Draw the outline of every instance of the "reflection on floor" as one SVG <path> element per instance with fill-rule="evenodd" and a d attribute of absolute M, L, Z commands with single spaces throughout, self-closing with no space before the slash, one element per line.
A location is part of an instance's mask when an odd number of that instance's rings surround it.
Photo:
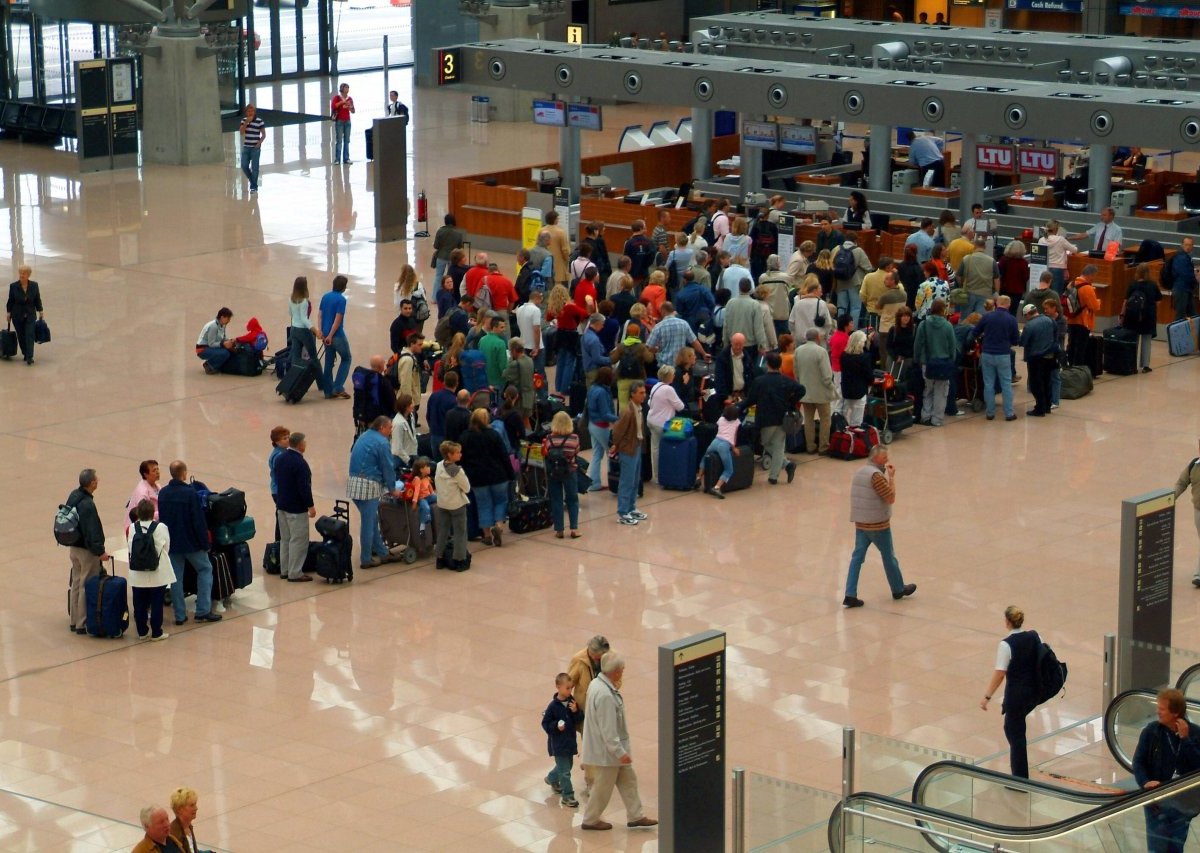
<path fill-rule="evenodd" d="M 200 843 L 232 850 L 654 850 L 656 835 L 628 832 L 615 800 L 613 833 L 580 833 L 577 811 L 560 808 L 542 780 L 550 764 L 538 720 L 559 671 L 592 634 L 603 633 L 630 659 L 624 691 L 643 798 L 657 813 L 656 646 L 710 627 L 729 632 L 729 761 L 763 774 L 837 791 L 841 725 L 979 757 L 1004 748 L 999 713 L 978 711 L 1008 604 L 1019 604 L 1072 668 L 1068 694 L 1032 715 L 1033 736 L 1099 711 L 1102 635 L 1115 627 L 1119 500 L 1174 481 L 1200 435 L 1200 359 L 1174 359 L 1156 342 L 1152 375 L 1100 379 L 1094 393 L 1041 420 L 987 422 L 978 414 L 907 432 L 893 446 L 899 490 L 895 529 L 899 559 L 918 594 L 894 603 L 872 554 L 860 588 L 867 607 L 848 613 L 839 604 L 853 536 L 846 512 L 852 464 L 803 456 L 795 484 L 770 487 L 760 473 L 754 488 L 719 503 L 702 495 L 647 489 L 642 526 L 618 527 L 607 492 L 583 498 L 582 540 L 558 541 L 548 532 L 506 539 L 502 549 L 477 554 L 471 572 L 451 575 L 424 564 L 364 572 L 350 586 L 290 585 L 262 576 L 238 596 L 221 624 L 176 628 L 165 644 L 68 636 L 63 605 L 67 558 L 50 540 L 49 518 L 84 466 L 100 471 L 97 499 L 112 547 L 119 547 L 123 510 L 142 459 L 185 459 L 198 480 L 245 489 L 259 525 L 256 561 L 271 525 L 265 461 L 274 424 L 306 431 L 320 509 L 344 495 L 351 404 L 310 397 L 294 408 L 279 401 L 271 378 L 205 377 L 192 350 L 199 329 L 223 304 L 233 308 L 235 329 L 256 315 L 281 347 L 292 280 L 304 274 L 319 295 L 335 273 L 350 277 L 347 326 L 356 364 L 386 350 L 397 272 L 406 261 L 427 276 L 431 242 L 373 243 L 373 198 L 360 133 L 383 108 L 380 77 L 348 78 L 359 96 L 350 167 L 331 167 L 328 121 L 268 130 L 262 192 L 249 196 L 230 135 L 223 165 L 78 175 L 72 154 L 0 142 L 6 263 L 33 265 L 55 340 L 38 351 L 37 364 L 0 363 L 0 786 L 27 799 L 0 808 L 0 850 L 127 850 L 139 809 L 184 784 L 200 791 Z M 558 156 L 554 133 L 526 125 L 470 124 L 467 92 L 411 91 L 406 77 L 399 85 L 413 112 L 411 185 L 387 192 L 429 191 L 436 226 L 448 176 Z M 1181 510 L 1177 535 L 1176 644 L 1200 649 L 1195 593 L 1189 582 L 1198 551 L 1189 516 Z M 290 84 L 257 92 L 260 106 L 323 111 L 328 85 Z M 608 128 L 662 118 L 646 108 L 613 109 Z M 618 130 L 586 136 L 585 154 L 615 149 Z"/>

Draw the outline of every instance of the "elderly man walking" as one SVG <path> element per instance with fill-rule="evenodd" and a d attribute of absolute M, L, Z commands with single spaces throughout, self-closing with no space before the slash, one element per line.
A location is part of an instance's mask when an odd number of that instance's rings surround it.
<path fill-rule="evenodd" d="M 890 527 L 891 511 L 896 499 L 895 468 L 889 463 L 887 445 L 879 444 L 871 449 L 866 464 L 859 469 L 854 476 L 851 489 L 851 520 L 856 526 L 855 546 L 850 562 L 843 606 L 849 608 L 861 607 L 865 602 L 856 596 L 859 576 L 868 548 L 873 544 L 880 552 L 893 599 L 898 600 L 913 594 L 917 588 L 916 584 L 906 584 L 894 552 Z"/>
<path fill-rule="evenodd" d="M 586 830 L 609 830 L 613 825 L 600 819 L 610 800 L 615 786 L 626 809 L 628 828 L 643 828 L 656 826 L 659 822 L 644 815 L 631 753 L 623 699 L 619 691 L 625 667 L 624 657 L 610 650 L 602 656 L 600 663 L 601 673 L 588 688 L 581 762 L 590 767 L 594 778 L 591 795 L 583 816 L 582 828 Z"/>

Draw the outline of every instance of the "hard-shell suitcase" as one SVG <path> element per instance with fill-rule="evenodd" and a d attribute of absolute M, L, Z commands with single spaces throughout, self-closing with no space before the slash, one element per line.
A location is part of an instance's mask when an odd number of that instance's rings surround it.
<path fill-rule="evenodd" d="M 90 636 L 104 638 L 120 638 L 129 626 L 129 612 L 127 583 L 126 579 L 115 575 L 115 560 L 110 562 L 110 567 L 114 570 L 111 574 L 102 567 L 100 574 L 87 579 L 84 585 L 86 613 L 86 630 Z"/>
<path fill-rule="evenodd" d="M 1106 330 L 1103 335 L 1105 340 L 1104 357 L 1104 370 L 1115 375 L 1130 375 L 1137 372 L 1138 333 L 1117 326 Z"/>
<path fill-rule="evenodd" d="M 344 539 L 336 541 L 326 540 L 316 544 L 315 551 L 315 572 L 330 583 L 341 583 L 353 580 L 352 552 L 353 544 L 353 537 L 347 534 Z"/>
<path fill-rule="evenodd" d="M 683 440 L 665 441 L 660 442 L 658 482 L 663 488 L 675 490 L 691 490 L 696 480 L 697 462 L 697 441 L 694 435 Z"/>
<path fill-rule="evenodd" d="M 749 445 L 742 445 L 738 447 L 739 453 L 734 455 L 733 476 L 722 487 L 723 493 L 750 488 L 753 484 L 754 466 L 754 459 L 752 449 Z M 716 454 L 707 454 L 704 460 L 704 470 L 703 481 L 705 490 L 715 486 L 721 475 L 723 466 L 721 460 Z"/>
<path fill-rule="evenodd" d="M 256 532 L 254 518 L 247 515 L 236 521 L 218 525 L 213 530 L 212 536 L 214 545 L 227 546 L 239 543 L 245 543 L 254 538 Z"/>
<path fill-rule="evenodd" d="M 509 504 L 509 528 L 513 533 L 522 534 L 549 528 L 552 524 L 549 501 L 548 497 L 538 497 L 519 498 Z"/>
<path fill-rule="evenodd" d="M 1196 353 L 1199 345 L 1197 338 L 1197 328 L 1200 324 L 1200 318 L 1187 318 L 1167 324 L 1167 334 L 1170 356 L 1184 356 Z"/>
<path fill-rule="evenodd" d="M 1093 334 L 1089 336 L 1086 354 L 1086 362 L 1087 366 L 1091 372 L 1093 378 L 1097 378 L 1103 374 L 1104 368 L 1104 358 L 1105 340 L 1103 336 L 1097 334 Z"/>
<path fill-rule="evenodd" d="M 283 378 L 276 387 L 276 393 L 284 397 L 285 401 L 294 404 L 300 402 L 308 391 L 321 375 L 319 360 L 313 359 L 291 365 Z"/>

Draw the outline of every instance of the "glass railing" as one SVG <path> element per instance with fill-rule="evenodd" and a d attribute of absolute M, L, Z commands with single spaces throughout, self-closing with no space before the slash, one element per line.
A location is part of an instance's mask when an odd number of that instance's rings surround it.
<path fill-rule="evenodd" d="M 769 851 L 775 853 L 821 853 L 827 850 L 826 825 L 830 811 L 841 798 L 833 793 L 788 782 L 751 772 L 746 774 L 746 807 L 748 828 L 745 849 L 754 853 Z"/>

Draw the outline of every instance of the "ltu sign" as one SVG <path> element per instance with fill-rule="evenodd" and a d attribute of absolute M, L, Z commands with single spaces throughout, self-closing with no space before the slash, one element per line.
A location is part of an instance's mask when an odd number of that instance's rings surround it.
<path fill-rule="evenodd" d="M 978 144 L 976 151 L 976 163 L 978 168 L 985 171 L 1011 174 L 1015 171 L 1013 150 L 1012 146 L 1007 146 L 983 144 Z"/>
<path fill-rule="evenodd" d="M 1058 175 L 1059 152 L 1055 149 L 1020 148 L 1019 153 L 1019 172 L 1023 174 L 1048 176 L 1056 179 Z"/>

